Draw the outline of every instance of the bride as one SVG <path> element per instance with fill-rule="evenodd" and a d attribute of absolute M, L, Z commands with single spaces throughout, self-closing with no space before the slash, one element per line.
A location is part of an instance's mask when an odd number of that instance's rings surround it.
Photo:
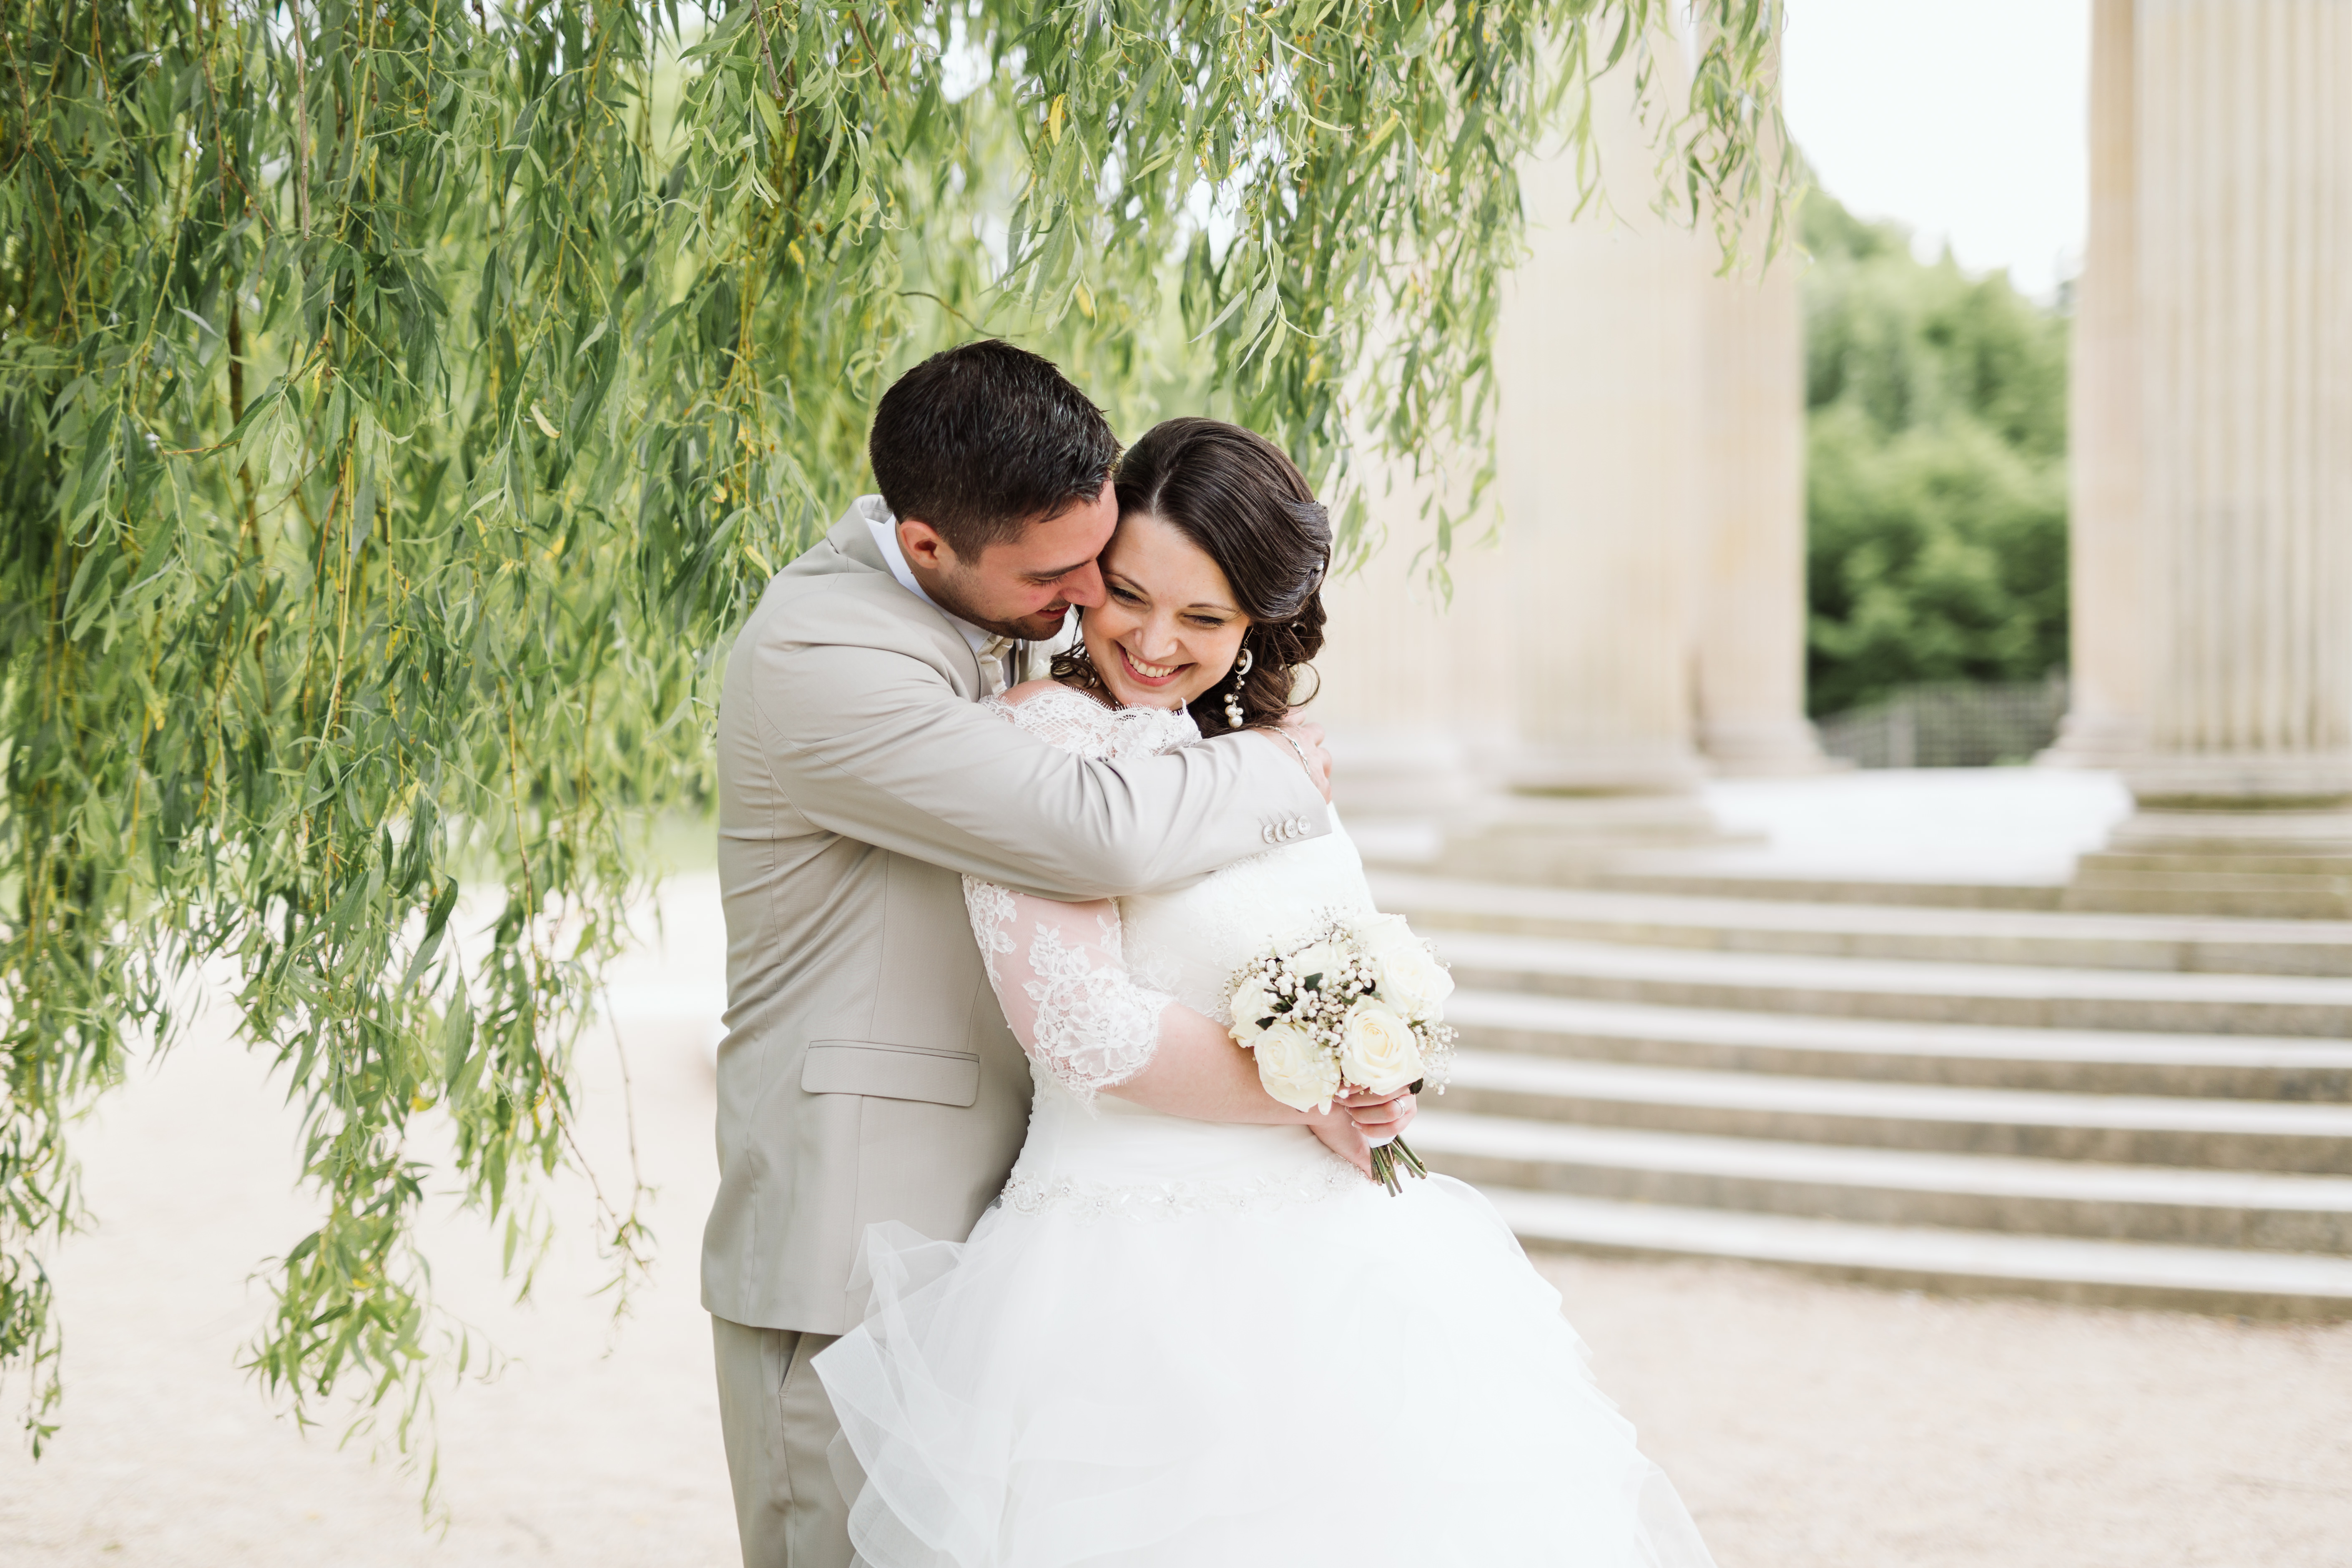
<path fill-rule="evenodd" d="M 873 1290 L 866 1322 L 815 1359 L 864 1483 L 837 1451 L 859 1562 L 878 1568 L 1258 1568 L 1441 1567 L 1703 1568 L 1712 1561 L 1670 1485 L 1589 1376 L 1580 1342 L 1498 1216 L 1472 1188 L 1444 1176 L 1408 1182 L 1394 1198 L 1365 1175 L 1363 1144 L 1343 1115 L 1307 1124 L 1268 1098 L 1257 1125 L 1182 1121 L 1144 1104 L 1154 1053 L 1179 1032 L 1225 1037 L 1223 999 L 1236 969 L 1339 916 L 1372 911 L 1360 858 L 1337 823 L 1330 836 L 1278 846 L 1178 891 L 1072 906 L 966 878 L 966 898 L 992 984 L 1032 1062 L 1036 1091 L 1026 1142 L 1000 1199 L 963 1244 L 928 1241 L 902 1225 L 872 1227 L 862 1267 Z M 1162 423 L 1124 457 L 1116 477 L 1119 526 L 1101 561 L 1107 603 L 1084 614 L 1083 644 L 1040 680 L 990 700 L 1005 720 L 1070 749 L 1111 761 L 1173 749 L 1214 728 L 1276 724 L 1287 710 L 1297 672 L 1320 647 L 1329 524 L 1293 465 L 1263 437 L 1213 420 Z"/>

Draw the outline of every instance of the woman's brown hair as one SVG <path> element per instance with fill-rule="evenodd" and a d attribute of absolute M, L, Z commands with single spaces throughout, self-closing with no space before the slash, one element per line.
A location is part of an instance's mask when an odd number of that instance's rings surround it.
<path fill-rule="evenodd" d="M 1238 694 L 1245 727 L 1276 724 L 1293 706 L 1297 677 L 1322 647 L 1325 615 L 1318 593 L 1330 559 L 1332 537 L 1328 517 L 1291 460 L 1274 444 L 1240 426 L 1204 418 L 1183 416 L 1157 425 L 1124 455 L 1113 474 L 1120 518 L 1147 513 L 1173 527 L 1215 563 L 1251 623 L 1241 644 L 1252 658 L 1247 676 L 1228 675 L 1192 701 L 1189 710 L 1204 734 L 1231 728 L 1225 701 Z M 1054 674 L 1100 686 L 1080 647 L 1055 660 Z"/>

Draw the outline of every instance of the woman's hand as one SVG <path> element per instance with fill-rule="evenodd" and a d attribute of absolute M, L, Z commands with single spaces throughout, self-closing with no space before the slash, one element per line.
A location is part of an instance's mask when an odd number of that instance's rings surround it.
<path fill-rule="evenodd" d="M 1319 1116 L 1309 1114 L 1307 1124 L 1316 1137 L 1336 1154 L 1360 1171 L 1368 1180 L 1372 1180 L 1370 1145 L 1350 1114 L 1335 1104 L 1331 1110 Z"/>
<path fill-rule="evenodd" d="M 1285 749 L 1286 752 L 1294 752 L 1318 792 L 1328 803 L 1332 797 L 1331 781 L 1332 761 L 1326 743 L 1325 732 L 1320 725 L 1302 719 L 1286 718 L 1276 731 L 1268 731 L 1269 739 Z"/>
<path fill-rule="evenodd" d="M 1416 1115 L 1417 1100 L 1409 1090 L 1385 1095 L 1357 1092 L 1335 1100 L 1331 1110 L 1320 1116 L 1308 1115 L 1307 1126 L 1325 1145 L 1373 1180 L 1370 1152 L 1372 1140 L 1385 1141 L 1399 1136 Z"/>
<path fill-rule="evenodd" d="M 1361 1134 L 1368 1140 L 1390 1139 L 1402 1135 L 1417 1112 L 1417 1098 L 1408 1089 L 1386 1095 L 1360 1092 L 1340 1097 L 1334 1105 L 1344 1108 Z"/>

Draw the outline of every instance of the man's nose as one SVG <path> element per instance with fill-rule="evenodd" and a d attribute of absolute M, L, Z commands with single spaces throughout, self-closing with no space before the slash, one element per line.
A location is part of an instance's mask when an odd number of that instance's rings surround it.
<path fill-rule="evenodd" d="M 1070 604 L 1084 607 L 1097 607 L 1103 604 L 1106 596 L 1103 580 L 1097 563 L 1089 562 L 1063 578 L 1059 585 L 1062 595 Z"/>

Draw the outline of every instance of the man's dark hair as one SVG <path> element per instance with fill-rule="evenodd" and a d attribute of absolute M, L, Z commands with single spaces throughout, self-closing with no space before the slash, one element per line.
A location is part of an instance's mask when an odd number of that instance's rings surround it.
<path fill-rule="evenodd" d="M 1024 523 L 1099 498 L 1120 448 L 1103 414 L 1049 360 L 1001 341 L 988 339 L 937 353 L 904 374 L 881 398 L 869 437 L 869 457 L 883 499 L 898 520 L 919 519 L 936 529 L 960 558 L 971 562 L 989 545 L 1013 537 Z"/>

